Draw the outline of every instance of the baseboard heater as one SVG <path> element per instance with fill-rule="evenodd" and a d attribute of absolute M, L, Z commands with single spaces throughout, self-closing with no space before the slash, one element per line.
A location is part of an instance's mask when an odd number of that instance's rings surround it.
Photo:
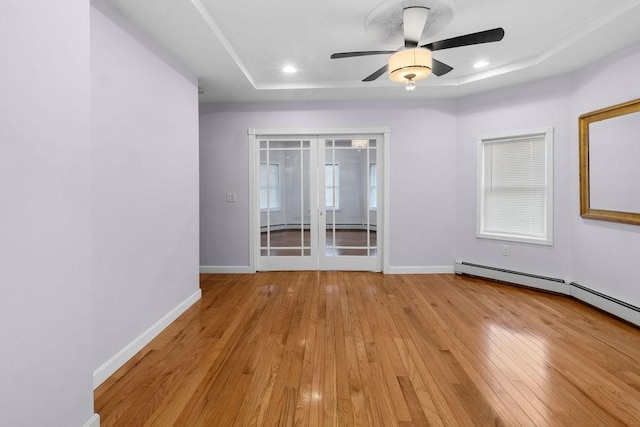
<path fill-rule="evenodd" d="M 571 282 L 571 296 L 581 301 L 593 306 L 640 327 L 640 307 L 635 306 L 584 286 L 576 282 Z"/>
<path fill-rule="evenodd" d="M 453 271 L 457 274 L 473 276 L 524 286 L 545 291 L 567 295 L 640 327 L 640 308 L 589 288 L 576 282 L 567 283 L 562 279 L 543 276 L 459 261 L 455 261 Z"/>
<path fill-rule="evenodd" d="M 455 274 L 463 274 L 496 280 L 498 281 L 516 284 L 552 292 L 570 295 L 570 286 L 562 279 L 554 278 L 531 274 L 526 273 L 465 262 L 456 261 L 454 267 Z"/>

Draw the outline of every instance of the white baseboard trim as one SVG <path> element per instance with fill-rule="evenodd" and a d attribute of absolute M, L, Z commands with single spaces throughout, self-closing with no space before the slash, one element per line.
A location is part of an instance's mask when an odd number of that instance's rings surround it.
<path fill-rule="evenodd" d="M 576 282 L 571 282 L 571 296 L 581 301 L 598 308 L 615 316 L 625 320 L 637 326 L 640 326 L 640 308 L 627 303 L 586 287 Z"/>
<path fill-rule="evenodd" d="M 100 418 L 98 414 L 96 413 L 94 413 L 92 417 L 82 426 L 85 427 L 100 427 Z"/>
<path fill-rule="evenodd" d="M 202 291 L 199 289 L 173 309 L 125 347 L 94 371 L 93 376 L 93 384 L 95 389 L 117 370 L 121 367 L 154 338 L 160 333 L 190 307 L 201 298 Z"/>
<path fill-rule="evenodd" d="M 454 273 L 454 268 L 451 266 L 390 266 L 386 272 L 385 270 L 385 274 L 450 274 Z"/>
<path fill-rule="evenodd" d="M 200 273 L 203 274 L 248 274 L 252 273 L 252 272 L 249 266 L 200 266 Z"/>
<path fill-rule="evenodd" d="M 459 261 L 455 261 L 454 268 L 456 274 L 465 274 L 524 286 L 561 294 L 570 295 L 570 285 L 566 283 L 563 279 L 559 279 L 541 276 L 509 270 L 486 266 Z"/>

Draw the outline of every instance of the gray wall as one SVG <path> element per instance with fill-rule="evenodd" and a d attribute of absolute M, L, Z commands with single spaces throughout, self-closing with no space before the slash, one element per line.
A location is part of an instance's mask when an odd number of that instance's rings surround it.
<path fill-rule="evenodd" d="M 390 160 L 391 209 L 390 242 L 391 249 L 390 262 L 392 266 L 450 266 L 454 257 L 455 238 L 455 141 L 456 131 L 455 102 L 442 100 L 437 102 L 375 103 L 316 103 L 234 104 L 201 106 L 200 119 L 200 156 L 201 178 L 200 199 L 201 221 L 201 255 L 200 262 L 202 266 L 249 266 L 249 149 L 247 128 L 318 128 L 391 127 Z M 237 203 L 225 203 L 226 192 L 237 192 Z"/>
<path fill-rule="evenodd" d="M 93 368 L 97 368 L 136 338 L 199 289 L 198 268 L 198 115 L 196 79 L 167 58 L 137 31 L 102 1 L 94 1 L 91 11 L 91 57 L 93 190 L 92 198 L 93 235 L 94 339 Z"/>
<path fill-rule="evenodd" d="M 81 426 L 93 416 L 92 372 L 91 223 L 90 203 L 91 166 L 89 112 L 89 3 L 80 1 L 38 1 L 2 0 L 0 7 L 0 164 L 0 426 Z"/>

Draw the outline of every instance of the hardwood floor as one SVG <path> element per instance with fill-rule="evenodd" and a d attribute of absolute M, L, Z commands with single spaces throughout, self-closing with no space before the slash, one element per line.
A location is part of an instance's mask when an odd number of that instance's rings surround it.
<path fill-rule="evenodd" d="M 546 425 L 595 426 L 640 425 L 640 330 L 570 299 L 471 278 L 449 275 L 390 275 L 343 272 L 280 272 L 251 275 L 201 275 L 203 298 L 95 391 L 95 406 L 103 426 L 160 426 L 365 425 L 398 426 Z"/>

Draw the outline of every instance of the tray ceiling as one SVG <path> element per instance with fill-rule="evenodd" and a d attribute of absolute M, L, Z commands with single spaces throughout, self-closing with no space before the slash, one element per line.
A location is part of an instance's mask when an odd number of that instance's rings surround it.
<path fill-rule="evenodd" d="M 597 61 L 606 55 L 640 39 L 640 0 L 539 0 L 535 1 L 491 0 L 443 0 L 453 11 L 449 22 L 420 42 L 425 43 L 498 27 L 504 28 L 506 35 L 501 42 L 433 52 L 435 58 L 455 68 L 444 77 L 431 76 L 419 83 L 415 91 L 410 93 L 384 76 L 373 82 L 361 82 L 363 78 L 384 65 L 387 59 L 385 55 L 331 60 L 330 55 L 335 52 L 370 50 L 392 50 L 400 47 L 401 40 L 381 40 L 379 35 L 366 25 L 368 16 L 376 9 L 402 7 L 407 1 L 334 0 L 310 1 L 277 0 L 244 2 L 212 0 L 110 0 L 121 12 L 198 76 L 199 84 L 206 92 L 200 96 L 200 102 L 222 102 L 300 100 L 395 100 L 457 97 L 566 72 Z M 286 74 L 281 70 L 287 64 L 298 69 L 295 74 Z M 490 63 L 484 70 L 473 67 L 480 59 Z"/>

